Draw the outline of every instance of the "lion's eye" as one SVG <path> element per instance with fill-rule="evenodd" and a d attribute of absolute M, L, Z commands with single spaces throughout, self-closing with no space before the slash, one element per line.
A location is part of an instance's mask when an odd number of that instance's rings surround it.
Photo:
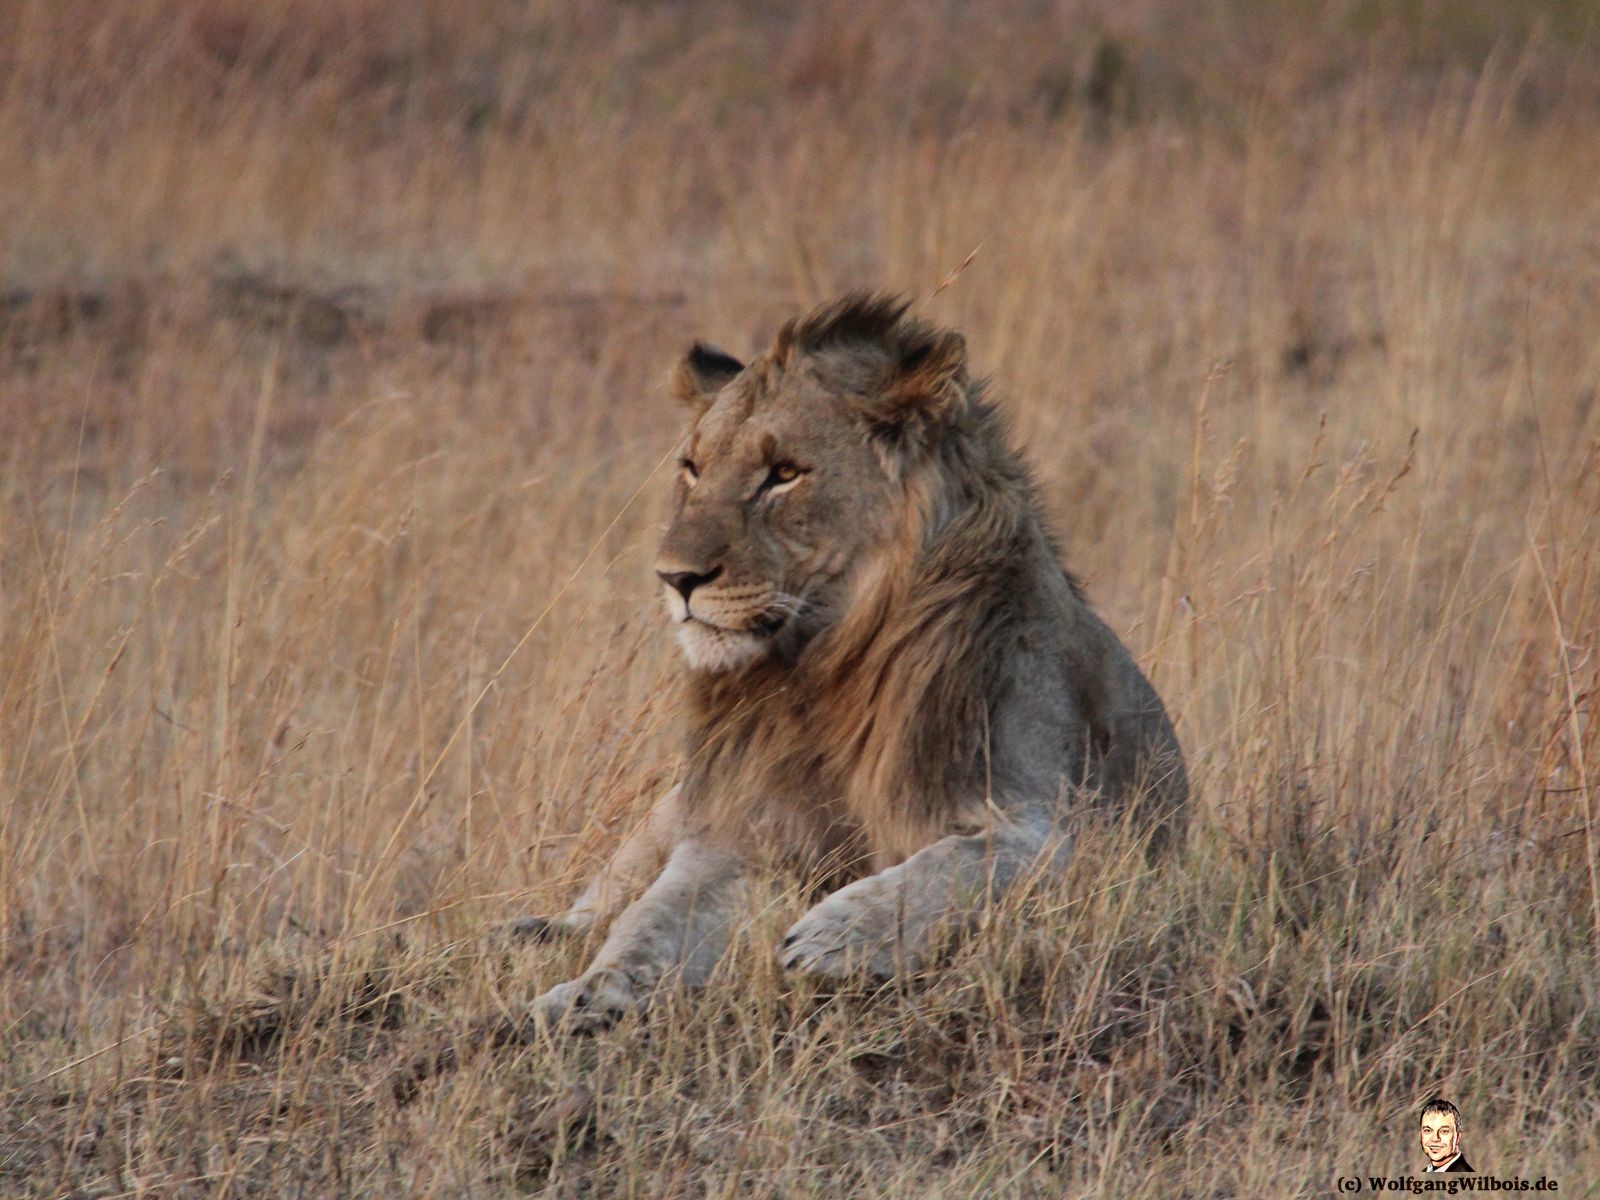
<path fill-rule="evenodd" d="M 763 484 L 763 492 L 783 488 L 795 482 L 806 473 L 805 469 L 789 462 L 781 462 L 771 466 L 767 477 Z"/>
<path fill-rule="evenodd" d="M 680 473 L 686 482 L 691 486 L 698 481 L 699 473 L 693 461 L 687 458 L 681 458 L 679 462 Z"/>

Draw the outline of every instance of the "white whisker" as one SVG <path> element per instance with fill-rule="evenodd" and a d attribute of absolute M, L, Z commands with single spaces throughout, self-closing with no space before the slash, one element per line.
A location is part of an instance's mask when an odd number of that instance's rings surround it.
<path fill-rule="evenodd" d="M 774 592 L 768 602 L 767 609 L 770 613 L 791 618 L 798 615 L 806 609 L 807 603 L 804 598 L 783 592 Z"/>

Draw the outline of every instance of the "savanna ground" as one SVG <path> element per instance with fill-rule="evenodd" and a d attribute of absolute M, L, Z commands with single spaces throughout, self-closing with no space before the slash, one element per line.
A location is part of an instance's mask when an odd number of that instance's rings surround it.
<path fill-rule="evenodd" d="M 931 5 L 585 4 L 8 0 L 0 58 L 0 1193 L 9 1196 L 941 1195 L 1260 1196 L 1326 1192 L 1338 1175 L 1414 1170 L 1417 1106 L 1440 1091 L 1461 1106 L 1478 1168 L 1600 1189 L 1600 829 L 1600 12 L 1581 0 Z M 874 995 L 823 996 L 775 968 L 770 946 L 800 901 L 778 884 L 716 984 L 598 1038 L 485 1053 L 398 1104 L 388 1081 L 408 1057 L 572 973 L 583 946 L 506 950 L 481 936 L 490 921 L 551 908 L 674 771 L 674 662 L 649 570 L 678 422 L 660 387 L 671 358 L 697 333 L 750 352 L 796 309 L 855 285 L 904 291 L 928 318 L 964 329 L 1034 466 L 1071 563 L 1168 698 L 1190 757 L 1195 797 L 1188 845 L 1149 867 L 1125 831 L 1088 827 L 1071 878 L 1014 902 L 934 976 Z"/>

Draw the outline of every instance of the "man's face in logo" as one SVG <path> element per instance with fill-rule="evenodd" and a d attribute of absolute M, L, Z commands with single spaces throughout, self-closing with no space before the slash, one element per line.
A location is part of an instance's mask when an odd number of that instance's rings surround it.
<path fill-rule="evenodd" d="M 1421 1148 L 1434 1167 L 1439 1167 L 1457 1154 L 1460 1136 L 1455 1115 L 1447 1113 L 1428 1113 L 1422 1117 L 1420 1136 Z"/>

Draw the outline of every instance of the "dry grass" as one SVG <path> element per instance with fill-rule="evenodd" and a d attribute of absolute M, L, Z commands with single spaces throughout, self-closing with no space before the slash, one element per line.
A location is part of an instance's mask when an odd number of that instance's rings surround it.
<path fill-rule="evenodd" d="M 1440 1090 L 1464 1108 L 1473 1162 L 1582 1189 L 1600 1178 L 1600 828 L 1600 139 L 1600 26 L 1589 4 L 1480 2 L 926 6 L 833 3 L 781 18 L 754 4 L 543 5 L 211 0 L 161 7 L 18 0 L 0 44 L 0 1103 L 0 1195 L 965 1195 L 1246 1196 L 1324 1191 L 1335 1175 L 1412 1168 L 1415 1108 Z M 671 660 L 647 574 L 676 424 L 658 386 L 673 353 L 697 332 L 749 350 L 794 308 L 859 284 L 929 296 L 977 246 L 970 267 L 922 308 L 963 330 L 1014 419 L 1075 566 L 1175 707 L 1197 788 L 1190 844 L 1151 870 L 1116 831 L 1089 831 L 1071 879 L 1020 901 L 934 978 L 876 996 L 820 997 L 776 971 L 767 948 L 796 901 L 779 887 L 717 984 L 590 1042 L 489 1053 L 396 1106 L 384 1082 L 411 1053 L 568 975 L 582 947 L 503 954 L 477 937 L 489 920 L 548 907 L 673 768 Z"/>

